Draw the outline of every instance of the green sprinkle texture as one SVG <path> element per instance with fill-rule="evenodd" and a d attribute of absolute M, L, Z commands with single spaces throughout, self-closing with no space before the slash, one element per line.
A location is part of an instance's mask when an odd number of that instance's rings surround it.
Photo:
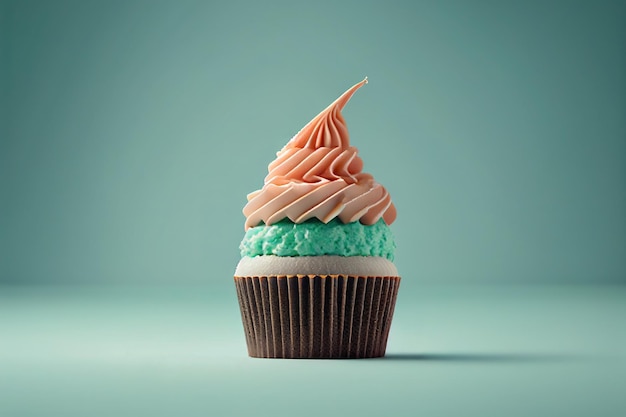
<path fill-rule="evenodd" d="M 394 238 L 388 225 L 381 219 L 373 225 L 364 225 L 357 221 L 345 224 L 336 218 L 326 224 L 314 219 L 297 225 L 286 219 L 270 226 L 262 225 L 249 229 L 240 245 L 241 255 L 252 257 L 261 255 L 292 256 L 315 256 L 328 255 L 351 256 L 374 256 L 383 257 L 393 261 L 395 248 Z"/>

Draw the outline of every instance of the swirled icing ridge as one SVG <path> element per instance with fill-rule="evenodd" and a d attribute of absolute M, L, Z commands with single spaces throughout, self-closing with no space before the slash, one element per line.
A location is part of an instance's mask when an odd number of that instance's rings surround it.
<path fill-rule="evenodd" d="M 282 150 L 277 153 L 277 159 L 269 165 L 263 188 L 248 195 L 248 203 L 244 208 L 243 212 L 246 217 L 245 230 L 263 223 L 270 225 L 286 218 L 297 224 L 315 217 L 326 224 L 335 217 L 346 223 L 358 221 L 366 225 L 372 225 L 382 218 L 389 225 L 395 220 L 396 210 L 386 189 L 374 180 L 371 175 L 362 172 L 363 164 L 355 147 L 350 146 L 348 131 L 341 111 L 356 90 L 367 83 L 367 78 L 348 90 L 318 115 L 293 137 Z"/>

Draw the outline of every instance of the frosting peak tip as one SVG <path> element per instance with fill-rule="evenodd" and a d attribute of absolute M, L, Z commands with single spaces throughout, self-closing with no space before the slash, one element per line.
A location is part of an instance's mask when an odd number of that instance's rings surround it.
<path fill-rule="evenodd" d="M 356 84 L 346 91 L 299 131 L 284 148 L 305 148 L 318 149 L 322 147 L 336 148 L 335 147 L 345 148 L 349 147 L 349 134 L 344 120 L 341 111 L 352 96 L 359 88 L 368 83 L 368 79 L 366 76 L 362 81 Z"/>

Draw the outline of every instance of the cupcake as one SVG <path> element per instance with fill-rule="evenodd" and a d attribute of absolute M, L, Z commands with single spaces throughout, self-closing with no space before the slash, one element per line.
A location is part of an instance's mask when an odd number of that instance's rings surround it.
<path fill-rule="evenodd" d="M 362 172 L 363 164 L 355 147 L 350 146 L 348 131 L 341 111 L 357 89 L 367 83 L 367 78 L 345 92 L 296 134 L 277 154 L 277 158 L 269 166 L 263 187 L 247 196 L 248 201 L 243 210 L 245 217 L 245 235 L 240 247 L 242 257 L 236 268 L 234 277 L 249 356 L 273 358 L 367 358 L 384 356 L 400 280 L 393 262 L 395 244 L 389 225 L 395 220 L 396 211 L 388 192 L 367 173 Z"/>

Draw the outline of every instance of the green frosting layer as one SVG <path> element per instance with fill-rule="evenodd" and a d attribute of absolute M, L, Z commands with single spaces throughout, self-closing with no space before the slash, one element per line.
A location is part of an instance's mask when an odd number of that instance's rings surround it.
<path fill-rule="evenodd" d="M 374 225 L 364 225 L 357 221 L 346 224 L 335 218 L 326 225 L 315 218 L 300 224 L 295 224 L 288 220 L 281 221 L 270 226 L 262 225 L 248 229 L 243 240 L 240 245 L 241 255 L 252 257 L 262 255 L 291 256 L 315 256 L 328 255 L 351 256 L 377 256 L 386 258 L 393 261 L 396 244 L 390 229 L 386 223 L 381 219 Z"/>

